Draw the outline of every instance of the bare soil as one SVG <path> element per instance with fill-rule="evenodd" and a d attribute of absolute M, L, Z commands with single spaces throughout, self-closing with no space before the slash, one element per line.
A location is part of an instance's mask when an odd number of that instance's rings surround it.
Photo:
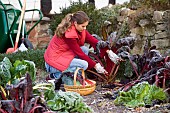
<path fill-rule="evenodd" d="M 116 88 L 115 89 L 103 88 L 101 82 L 97 82 L 96 88 L 95 90 L 92 94 L 85 96 L 81 96 L 84 98 L 84 102 L 88 105 L 93 109 L 94 113 L 170 113 L 170 103 L 160 105 L 156 105 L 152 107 L 148 108 L 144 107 L 134 108 L 136 109 L 131 108 L 127 108 L 124 106 L 115 106 L 113 102 L 115 100 L 112 97 L 113 92 Z M 37 70 L 37 81 L 44 81 L 46 76 L 49 74 L 44 71 L 45 70 Z"/>
<path fill-rule="evenodd" d="M 110 94 L 113 94 L 113 89 L 110 89 L 102 88 L 100 84 L 98 84 L 96 90 L 92 94 L 85 96 L 83 96 L 84 100 L 84 102 L 90 106 L 91 106 L 91 107 L 94 111 L 94 113 L 170 113 L 170 105 L 169 103 L 160 105 L 156 105 L 153 107 L 148 108 L 144 107 L 134 108 L 136 109 L 131 108 L 127 108 L 124 106 L 115 106 L 113 102 L 114 100 Z"/>

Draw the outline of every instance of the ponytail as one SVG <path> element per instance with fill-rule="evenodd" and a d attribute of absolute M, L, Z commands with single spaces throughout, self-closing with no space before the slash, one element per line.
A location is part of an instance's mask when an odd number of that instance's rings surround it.
<path fill-rule="evenodd" d="M 61 23 L 57 26 L 55 34 L 58 36 L 56 37 L 62 37 L 66 31 L 70 28 L 73 22 L 76 21 L 78 25 L 79 24 L 83 24 L 85 22 L 89 21 L 89 18 L 85 12 L 81 11 L 77 11 L 76 13 L 72 14 L 70 13 L 65 16 L 66 17 L 62 19 Z"/>
<path fill-rule="evenodd" d="M 56 29 L 56 34 L 58 37 L 62 37 L 66 30 L 71 27 L 72 21 L 71 22 L 72 14 L 68 14 L 64 17 L 66 18 L 63 18 L 61 22 Z"/>

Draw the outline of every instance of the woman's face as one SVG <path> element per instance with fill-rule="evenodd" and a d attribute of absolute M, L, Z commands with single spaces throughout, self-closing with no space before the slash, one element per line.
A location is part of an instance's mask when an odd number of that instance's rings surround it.
<path fill-rule="evenodd" d="M 87 26 L 89 22 L 88 21 L 83 23 L 84 24 L 77 24 L 76 20 L 74 23 L 76 29 L 80 32 L 82 32 L 85 28 L 86 30 L 86 26 Z"/>

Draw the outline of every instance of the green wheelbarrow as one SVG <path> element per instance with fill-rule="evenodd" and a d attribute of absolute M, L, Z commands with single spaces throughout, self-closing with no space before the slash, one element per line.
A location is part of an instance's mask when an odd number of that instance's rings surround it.
<path fill-rule="evenodd" d="M 0 1 L 0 32 L 0 53 L 5 53 L 8 48 L 13 47 L 14 47 L 14 44 L 18 30 L 19 19 L 21 14 L 21 10 L 20 10 L 16 8 L 11 4 L 4 4 Z M 31 43 L 28 39 L 29 34 L 40 21 L 42 20 L 43 16 L 42 12 L 38 9 L 31 9 L 29 10 L 25 10 L 25 13 L 30 12 L 36 11 L 39 12 L 40 17 L 38 21 L 37 20 L 33 26 L 28 30 L 27 31 L 26 26 L 23 26 L 24 32 L 24 45 L 25 43 L 27 48 L 28 47 L 32 49 L 33 47 Z M 19 3 L 21 8 L 22 8 L 22 4 L 20 0 L 18 0 Z M 22 34 L 20 34 L 20 40 L 22 40 Z"/>

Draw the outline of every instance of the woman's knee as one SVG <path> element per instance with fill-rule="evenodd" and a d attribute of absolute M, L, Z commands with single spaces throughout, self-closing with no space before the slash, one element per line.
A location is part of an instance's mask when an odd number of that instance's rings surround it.
<path fill-rule="evenodd" d="M 83 62 L 83 67 L 82 67 L 85 71 L 88 67 L 88 62 L 86 61 Z"/>
<path fill-rule="evenodd" d="M 85 70 L 88 68 L 88 62 L 84 60 L 75 58 L 71 61 L 69 68 L 67 68 L 72 70 L 73 68 L 73 70 L 77 68 L 77 67 L 82 68 Z"/>

